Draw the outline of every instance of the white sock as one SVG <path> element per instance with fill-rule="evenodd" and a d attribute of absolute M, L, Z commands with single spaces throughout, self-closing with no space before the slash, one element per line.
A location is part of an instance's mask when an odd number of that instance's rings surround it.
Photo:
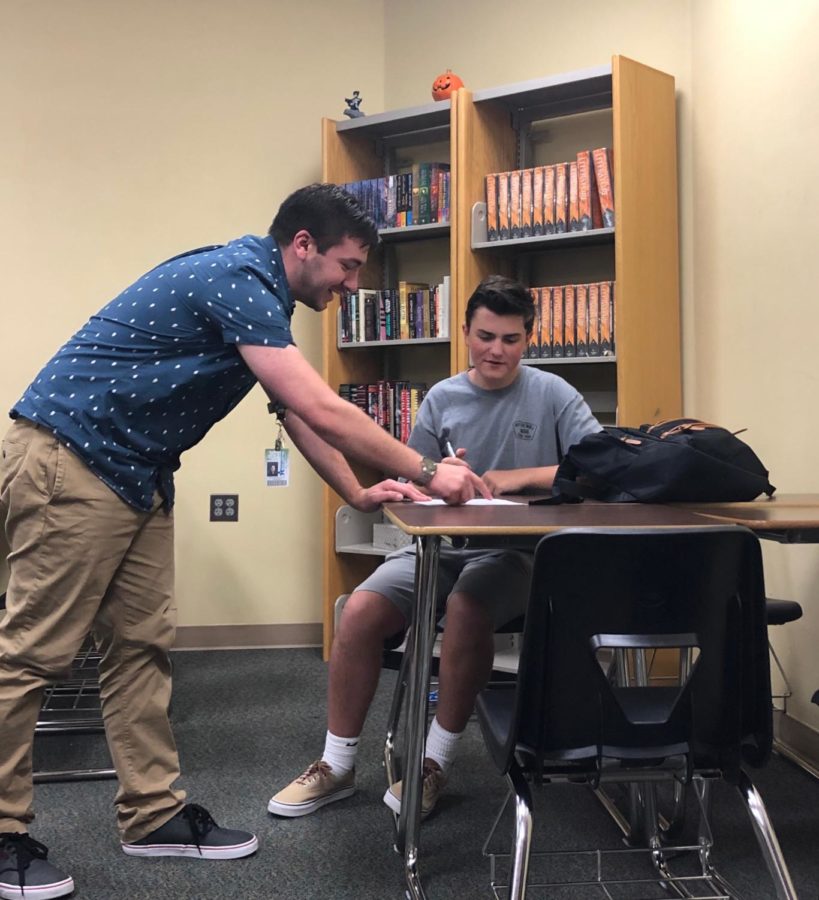
<path fill-rule="evenodd" d="M 425 756 L 437 763 L 446 775 L 453 764 L 457 752 L 457 748 L 463 732 L 457 733 L 449 732 L 443 728 L 435 717 L 432 721 L 426 743 Z"/>
<path fill-rule="evenodd" d="M 326 734 L 325 748 L 321 759 L 330 765 L 335 776 L 343 776 L 354 768 L 359 741 L 359 736 L 353 737 L 340 737 L 333 734 L 328 730 Z"/>

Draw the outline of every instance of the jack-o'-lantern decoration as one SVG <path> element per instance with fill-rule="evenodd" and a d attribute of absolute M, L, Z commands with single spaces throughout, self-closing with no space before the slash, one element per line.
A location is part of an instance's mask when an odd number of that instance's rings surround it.
<path fill-rule="evenodd" d="M 452 93 L 460 88 L 465 87 L 463 81 L 448 68 L 445 73 L 438 76 L 434 81 L 432 87 L 432 96 L 435 101 L 445 100 L 450 98 Z"/>

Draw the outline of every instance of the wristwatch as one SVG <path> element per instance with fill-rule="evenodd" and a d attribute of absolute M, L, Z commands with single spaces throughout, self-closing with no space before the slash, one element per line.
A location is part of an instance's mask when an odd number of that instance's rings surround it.
<path fill-rule="evenodd" d="M 424 487 L 429 484 L 433 478 L 438 468 L 438 463 L 427 457 L 422 457 L 420 463 L 420 474 L 413 480 Z"/>

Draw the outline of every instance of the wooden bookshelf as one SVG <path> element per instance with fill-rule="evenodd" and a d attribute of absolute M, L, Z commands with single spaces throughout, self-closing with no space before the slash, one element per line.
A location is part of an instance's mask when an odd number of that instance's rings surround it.
<path fill-rule="evenodd" d="M 592 366 L 587 359 L 542 360 L 588 396 L 599 399 L 601 410 L 627 426 L 681 415 L 681 397 L 675 86 L 673 77 L 618 55 L 611 65 L 473 92 L 461 88 L 446 104 L 432 104 L 339 122 L 324 120 L 322 127 L 322 179 L 341 183 L 392 174 L 396 155 L 430 143 L 447 144 L 450 164 L 450 225 L 388 230 L 384 235 L 384 251 L 373 256 L 361 278 L 362 286 L 380 288 L 395 266 L 386 255 L 394 245 L 425 240 L 445 242 L 450 274 L 450 344 L 431 349 L 386 347 L 376 342 L 354 348 L 337 346 L 336 304 L 323 319 L 323 374 L 330 386 L 400 377 L 396 369 L 419 361 L 430 370 L 429 384 L 467 368 L 468 360 L 459 332 L 467 299 L 483 277 L 494 272 L 518 277 L 527 284 L 559 284 L 567 271 L 575 282 L 606 280 L 615 281 L 616 356 Z M 548 155 L 572 146 L 571 140 L 582 141 L 575 149 L 612 146 L 616 217 L 614 229 L 558 236 L 558 240 L 491 242 L 475 240 L 475 207 L 484 201 L 484 175 L 561 160 Z M 341 498 L 325 487 L 322 516 L 324 575 L 324 653 L 330 654 L 336 599 L 354 588 L 379 562 L 377 555 L 336 552 L 334 525 Z M 359 470 L 361 480 L 371 484 L 381 473 Z"/>

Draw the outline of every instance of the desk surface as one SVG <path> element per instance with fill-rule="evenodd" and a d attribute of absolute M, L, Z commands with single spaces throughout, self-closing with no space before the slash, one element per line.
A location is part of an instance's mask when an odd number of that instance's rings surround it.
<path fill-rule="evenodd" d="M 482 535 L 536 535 L 571 527 L 664 527 L 671 528 L 700 527 L 711 524 L 742 525 L 755 531 L 797 540 L 819 541 L 819 494 L 795 494 L 744 503 L 682 504 L 671 505 L 628 503 L 602 503 L 588 500 L 580 504 L 544 505 L 450 506 L 429 506 L 406 503 L 384 504 L 384 510 L 390 520 L 409 535 L 477 536 Z"/>
<path fill-rule="evenodd" d="M 385 504 L 384 510 L 390 520 L 408 534 L 417 535 L 475 536 L 480 535 L 540 535 L 570 527 L 665 527 L 669 528 L 700 527 L 713 523 L 697 513 L 684 509 L 658 505 L 627 503 L 620 504 L 586 501 L 580 504 L 542 505 L 530 505 L 522 503 L 513 505 L 461 506 L 428 506 L 402 502 Z"/>

